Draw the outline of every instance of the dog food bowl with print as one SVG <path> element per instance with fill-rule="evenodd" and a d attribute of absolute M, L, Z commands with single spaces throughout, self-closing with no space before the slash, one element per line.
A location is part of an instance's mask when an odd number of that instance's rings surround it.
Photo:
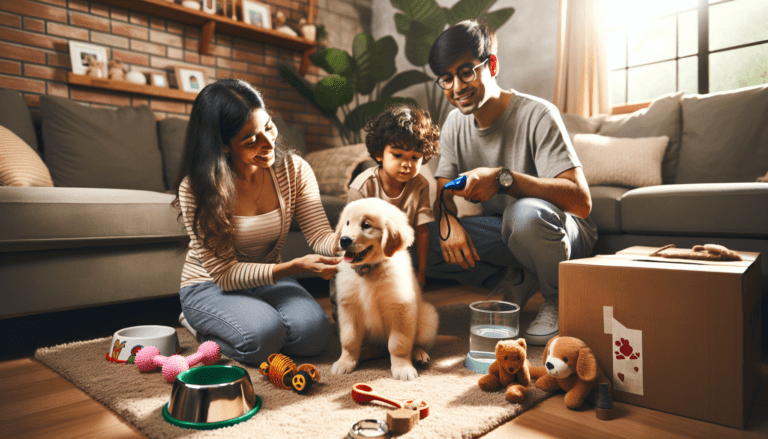
<path fill-rule="evenodd" d="M 163 407 L 163 416 L 165 420 L 179 427 L 205 430 L 231 426 L 247 420 L 257 413 L 261 407 L 261 399 L 255 394 L 249 374 L 242 368 L 235 366 L 213 365 L 192 368 L 180 373 L 174 381 L 169 402 Z"/>
<path fill-rule="evenodd" d="M 106 357 L 108 361 L 119 363 L 126 363 L 133 364 L 136 355 L 141 348 L 149 346 L 155 346 L 159 351 L 160 355 L 167 356 L 181 353 L 181 349 L 176 331 L 174 328 L 166 326 L 150 325 L 144 326 L 136 326 L 122 329 L 114 333 Z"/>

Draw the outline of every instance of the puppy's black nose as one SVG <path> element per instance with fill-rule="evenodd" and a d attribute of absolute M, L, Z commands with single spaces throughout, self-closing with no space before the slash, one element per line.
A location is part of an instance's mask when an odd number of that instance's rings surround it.
<path fill-rule="evenodd" d="M 554 366 L 551 362 L 547 362 L 546 364 L 546 368 L 549 370 L 553 369 L 554 367 Z"/>
<path fill-rule="evenodd" d="M 342 249 L 345 249 L 351 245 L 353 241 L 351 237 L 346 236 L 342 236 L 339 241 L 339 244 Z"/>

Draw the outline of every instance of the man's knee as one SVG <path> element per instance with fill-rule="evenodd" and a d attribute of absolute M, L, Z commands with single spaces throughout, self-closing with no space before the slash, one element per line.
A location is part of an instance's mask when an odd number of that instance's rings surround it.
<path fill-rule="evenodd" d="M 505 209 L 502 224 L 502 235 L 505 241 L 512 247 L 546 240 L 561 239 L 564 233 L 564 227 L 559 210 L 549 202 L 535 198 L 522 198 L 511 204 Z"/>

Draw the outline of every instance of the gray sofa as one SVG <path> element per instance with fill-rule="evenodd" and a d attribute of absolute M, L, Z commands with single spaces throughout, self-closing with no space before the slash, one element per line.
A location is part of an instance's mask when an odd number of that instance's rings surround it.
<path fill-rule="evenodd" d="M 0 186 L 0 318 L 177 295 L 188 237 L 178 219 L 179 210 L 170 206 L 174 196 L 169 191 L 178 170 L 187 121 L 174 118 L 157 121 L 149 107 L 106 109 L 85 106 L 70 100 L 51 96 L 42 96 L 40 108 L 29 109 L 17 90 L 0 89 L 0 124 L 17 135 L 41 156 L 56 187 L 22 187 Z M 298 227 L 294 223 L 283 251 L 284 260 L 304 254 L 309 250 Z M 331 220 L 337 217 L 345 202 L 340 197 L 323 196 Z M 289 138 L 296 137 L 297 131 L 277 116 L 280 132 Z"/>

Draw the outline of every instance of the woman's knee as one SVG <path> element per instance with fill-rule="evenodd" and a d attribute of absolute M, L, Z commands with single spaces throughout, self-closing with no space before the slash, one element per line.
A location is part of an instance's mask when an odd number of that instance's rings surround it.
<path fill-rule="evenodd" d="M 274 326 L 267 328 L 255 329 L 244 334 L 234 332 L 226 334 L 209 334 L 203 335 L 203 340 L 213 340 L 219 344 L 222 352 L 227 356 L 241 362 L 258 366 L 263 362 L 267 360 L 268 356 L 281 350 L 285 342 L 285 332 L 283 328 L 279 326 Z"/>
<path fill-rule="evenodd" d="M 303 356 L 312 356 L 321 353 L 324 349 L 330 336 L 330 321 L 328 315 L 320 308 L 318 313 L 309 313 L 302 319 L 298 322 L 293 322 L 290 328 L 289 339 L 283 348 L 285 354 Z"/>

